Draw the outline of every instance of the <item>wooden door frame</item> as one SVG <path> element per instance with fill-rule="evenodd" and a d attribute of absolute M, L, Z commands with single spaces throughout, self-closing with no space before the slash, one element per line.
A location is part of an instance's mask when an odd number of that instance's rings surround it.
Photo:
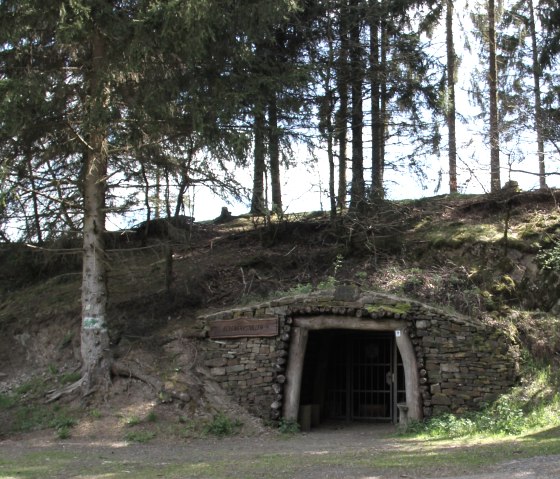
<path fill-rule="evenodd" d="M 405 321 L 389 319 L 385 320 L 361 319 L 330 315 L 309 317 L 295 317 L 293 321 L 291 341 L 289 351 L 284 392 L 283 418 L 288 421 L 297 421 L 300 402 L 301 384 L 309 331 L 322 330 L 345 330 L 391 332 L 395 332 L 395 341 L 403 362 L 405 378 L 406 402 L 408 409 L 408 418 L 412 420 L 422 420 L 422 409 L 419 382 L 419 374 L 415 351 L 411 340 L 407 332 Z"/>

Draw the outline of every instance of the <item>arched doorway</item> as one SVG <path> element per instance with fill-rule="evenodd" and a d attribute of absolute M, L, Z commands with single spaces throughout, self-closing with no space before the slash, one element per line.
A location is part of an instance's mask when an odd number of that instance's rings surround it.
<path fill-rule="evenodd" d="M 285 397 L 283 415 L 286 420 L 297 421 L 300 404 L 312 403 L 320 408 L 322 416 L 351 420 L 397 421 L 397 403 L 405 403 L 410 419 L 422 419 L 418 372 L 414 350 L 406 329 L 406 322 L 398 320 L 381 320 L 361 321 L 355 318 L 335 316 L 295 317 L 290 347 L 286 374 Z"/>
<path fill-rule="evenodd" d="M 398 422 L 397 403 L 406 403 L 403 363 L 392 332 L 359 331 L 337 330 L 326 330 L 310 331 L 304 361 L 300 401 L 300 405 L 310 405 L 318 409 L 317 413 L 321 420 L 330 419 L 353 421 Z"/>

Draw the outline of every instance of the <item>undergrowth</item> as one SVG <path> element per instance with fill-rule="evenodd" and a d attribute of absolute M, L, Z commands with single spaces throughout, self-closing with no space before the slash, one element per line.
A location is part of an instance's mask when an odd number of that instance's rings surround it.
<path fill-rule="evenodd" d="M 205 425 L 204 429 L 204 433 L 220 437 L 230 436 L 238 433 L 243 425 L 239 420 L 229 418 L 224 414 L 220 412 L 210 421 Z"/>
<path fill-rule="evenodd" d="M 20 385 L 10 392 L 0 394 L 0 416 L 2 420 L 3 428 L 0 433 L 28 432 L 52 428 L 59 439 L 69 438 L 71 429 L 76 425 L 76 412 L 66 405 L 45 403 L 44 398 L 47 391 L 57 384 L 66 384 L 71 376 L 65 375 L 55 376 L 53 370 L 50 377 L 35 377 Z"/>
<path fill-rule="evenodd" d="M 518 435 L 537 429 L 560 426 L 560 373 L 556 371 L 550 366 L 539 366 L 531 363 L 526 365 L 525 379 L 508 394 L 501 397 L 496 401 L 479 411 L 460 415 L 446 414 L 432 418 L 424 422 L 416 422 L 409 425 L 406 434 L 423 437 L 442 439 L 475 436 L 509 436 Z"/>

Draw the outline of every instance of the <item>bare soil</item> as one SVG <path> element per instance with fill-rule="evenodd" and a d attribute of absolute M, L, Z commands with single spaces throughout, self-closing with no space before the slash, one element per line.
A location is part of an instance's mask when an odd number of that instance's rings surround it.
<path fill-rule="evenodd" d="M 235 436 L 221 439 L 209 438 L 174 441 L 155 439 L 148 444 L 131 444 L 104 436 L 96 439 L 74 438 L 63 441 L 53 439 L 52 435 L 36 433 L 0 441 L 0 477 L 101 479 L 106 477 L 117 478 L 129 477 L 274 479 L 279 478 L 316 479 L 394 479 L 398 478 L 433 479 L 437 478 L 460 479 L 556 479 L 560 477 L 560 455 L 525 458 L 522 444 L 503 450 L 502 456 L 485 443 L 425 443 L 396 437 L 394 426 L 330 424 L 308 433 L 286 436 L 270 431 L 249 437 Z M 466 456 L 483 457 L 487 459 L 481 464 L 476 460 L 465 460 Z"/>

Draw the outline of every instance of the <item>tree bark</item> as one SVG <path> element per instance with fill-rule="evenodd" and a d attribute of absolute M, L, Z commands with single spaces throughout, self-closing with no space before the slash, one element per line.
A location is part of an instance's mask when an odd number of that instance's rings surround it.
<path fill-rule="evenodd" d="M 383 198 L 383 181 L 384 159 L 382 155 L 384 135 L 383 121 L 381 115 L 380 51 L 381 51 L 380 43 L 381 23 L 379 13 L 379 6 L 377 0 L 373 0 L 370 8 L 372 11 L 370 23 L 370 74 L 371 96 L 371 112 L 372 158 L 372 172 L 371 176 L 372 186 L 372 197 L 377 198 Z"/>
<path fill-rule="evenodd" d="M 331 112 L 332 114 L 332 107 L 329 107 L 329 110 L 327 118 L 327 154 L 329 166 L 329 189 L 330 211 L 331 218 L 336 218 L 336 206 L 335 183 L 334 143 L 334 139 Z M 331 104 L 333 103 L 331 90 L 328 93 L 327 101 Z"/>
<path fill-rule="evenodd" d="M 352 175 L 350 205 L 350 210 L 359 210 L 364 207 L 365 197 L 365 189 L 363 165 L 363 134 L 362 130 L 363 124 L 363 83 L 364 71 L 362 49 L 360 38 L 360 30 L 361 18 L 359 4 L 359 0 L 352 0 L 350 3 L 351 15 L 351 21 L 349 31 L 350 49 L 349 53 L 350 63 L 351 79 L 350 83 L 351 89 L 351 119 L 352 141 Z"/>
<path fill-rule="evenodd" d="M 348 69 L 348 50 L 349 46 L 347 25 L 348 23 L 347 15 L 348 15 L 347 7 L 341 7 L 339 26 L 340 48 L 337 63 L 337 87 L 339 99 L 339 106 L 336 117 L 336 136 L 338 141 L 339 153 L 339 181 L 338 188 L 337 205 L 340 210 L 346 209 L 347 187 L 347 130 L 348 108 L 348 80 L 349 76 Z"/>
<path fill-rule="evenodd" d="M 497 67 L 495 17 L 495 0 L 489 0 L 488 7 L 488 20 L 489 26 L 488 30 L 489 44 L 489 76 L 488 76 L 490 96 L 490 147 L 491 151 L 490 156 L 491 192 L 495 192 L 499 191 L 501 187 L 500 170 L 499 117 L 498 119 L 498 80 Z"/>
<path fill-rule="evenodd" d="M 41 227 L 37 192 L 32 163 L 32 155 L 29 150 L 27 153 L 27 163 L 30 182 L 33 208 L 34 218 L 34 222 L 35 236 L 37 237 L 37 241 L 39 245 L 43 244 L 42 230 Z"/>
<path fill-rule="evenodd" d="M 453 26 L 453 0 L 446 0 L 446 39 L 447 61 L 447 92 L 446 119 L 448 131 L 448 144 L 449 174 L 449 187 L 450 193 L 456 193 L 458 190 L 457 177 L 457 164 L 456 125 L 455 81 L 456 59 L 454 47 Z"/>
<path fill-rule="evenodd" d="M 82 369 L 81 388 L 84 396 L 98 389 L 107 389 L 110 383 L 111 356 L 106 318 L 107 292 L 105 252 L 103 237 L 105 229 L 105 202 L 107 167 L 107 132 L 100 117 L 107 102 L 105 87 L 101 78 L 101 72 L 105 51 L 104 39 L 99 32 L 95 30 L 92 40 L 92 61 L 89 82 L 91 103 L 88 109 L 90 123 L 89 146 L 85 156 L 84 200 L 83 254 L 81 343 Z"/>
<path fill-rule="evenodd" d="M 263 109 L 257 104 L 254 111 L 254 163 L 253 186 L 251 208 L 251 214 L 258 215 L 263 215 L 266 213 L 265 208 L 264 189 L 265 161 L 265 117 Z"/>
<path fill-rule="evenodd" d="M 282 198 L 280 175 L 280 153 L 279 140 L 280 138 L 278 126 L 278 110 L 276 93 L 272 93 L 269 100 L 268 109 L 269 137 L 269 150 L 272 204 L 272 213 L 281 214 L 283 209 Z"/>
<path fill-rule="evenodd" d="M 547 189 L 546 181 L 545 160 L 543 133 L 542 109 L 540 84 L 541 74 L 541 68 L 539 60 L 538 47 L 536 33 L 535 16 L 533 0 L 528 0 L 530 15 L 529 21 L 532 49 L 532 65 L 534 84 L 533 90 L 534 94 L 535 110 L 535 127 L 537 138 L 537 147 L 539 178 L 539 183 L 540 189 Z"/>

